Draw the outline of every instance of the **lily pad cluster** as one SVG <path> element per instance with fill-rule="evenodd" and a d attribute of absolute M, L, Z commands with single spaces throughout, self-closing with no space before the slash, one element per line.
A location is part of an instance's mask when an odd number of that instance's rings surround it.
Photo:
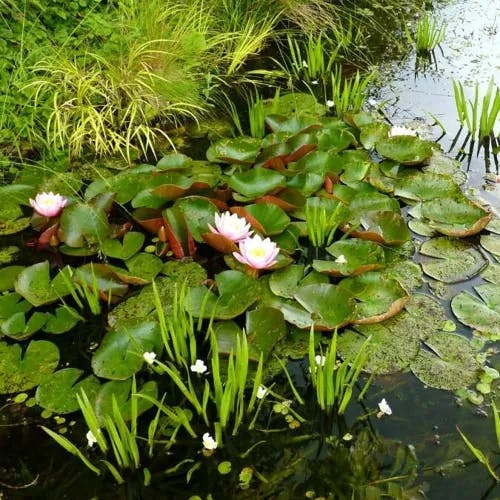
<path fill-rule="evenodd" d="M 29 266 L 11 265 L 0 270 L 0 328 L 5 339 L 0 345 L 15 377 L 5 377 L 0 392 L 7 393 L 37 387 L 37 403 L 56 412 L 75 411 L 75 394 L 81 386 L 97 401 L 109 401 L 110 384 L 122 384 L 126 400 L 131 376 L 144 371 L 144 352 L 163 352 L 155 294 L 159 296 L 163 315 L 171 313 L 179 286 L 187 286 L 186 310 L 192 317 L 212 324 L 221 354 L 233 351 L 239 335 L 247 334 L 251 359 L 268 358 L 275 345 L 300 330 L 340 331 L 339 352 L 349 355 L 368 336 L 373 337 L 367 370 L 386 374 L 408 367 L 428 385 L 451 389 L 451 377 L 463 386 L 473 382 L 473 376 L 457 376 L 461 369 L 473 375 L 477 367 L 472 362 L 462 366 L 455 354 L 466 340 L 440 331 L 441 310 L 412 293 L 422 282 L 419 268 L 410 259 L 414 249 L 411 232 L 439 236 L 420 245 L 421 266 L 426 275 L 450 284 L 481 272 L 488 262 L 473 243 L 460 239 L 491 229 L 480 237 L 482 247 L 497 257 L 497 235 L 490 225 L 491 215 L 462 194 L 457 169 L 444 161 L 437 144 L 414 137 L 390 137 L 388 126 L 367 113 L 332 118 L 320 104 L 307 112 L 283 115 L 266 106 L 267 135 L 261 139 L 249 137 L 225 138 L 211 144 L 203 162 L 178 153 L 166 154 L 156 165 L 144 164 L 97 179 L 84 179 L 76 185 L 79 196 L 66 192 L 68 202 L 55 217 L 30 215 L 29 202 L 48 182 L 22 183 L 0 188 L 4 206 L 0 214 L 0 226 L 8 232 L 23 231 L 29 224 L 38 234 L 32 243 L 59 265 L 52 269 L 48 259 Z M 57 371 L 60 355 L 55 343 L 47 340 L 29 340 L 31 336 L 69 332 L 97 310 L 106 311 L 109 328 L 91 358 L 92 375 L 70 367 Z M 271 240 L 281 251 L 270 269 L 252 269 L 234 257 L 238 244 L 213 230 L 215 215 L 234 214 L 245 220 L 255 234 Z M 453 311 L 462 322 L 480 330 L 486 320 L 498 325 L 498 282 L 476 287 L 479 297 L 459 294 L 452 303 Z M 439 324 L 427 325 L 421 311 L 436 309 Z M 145 380 L 141 390 L 152 394 L 157 388 Z M 408 204 L 412 221 L 409 228 L 402 211 Z M 57 388 L 69 398 L 51 398 Z M 51 351 L 45 355 L 33 356 L 34 350 Z M 310 240 L 320 230 L 324 236 Z"/>

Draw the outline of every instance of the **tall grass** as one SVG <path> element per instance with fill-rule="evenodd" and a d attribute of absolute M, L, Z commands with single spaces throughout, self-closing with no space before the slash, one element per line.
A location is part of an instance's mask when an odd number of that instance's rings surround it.
<path fill-rule="evenodd" d="M 426 11 L 419 17 L 416 25 L 416 29 L 414 37 L 414 41 L 416 45 L 417 54 L 428 54 L 434 51 L 434 49 L 442 43 L 446 34 L 446 24 L 440 21 Z"/>

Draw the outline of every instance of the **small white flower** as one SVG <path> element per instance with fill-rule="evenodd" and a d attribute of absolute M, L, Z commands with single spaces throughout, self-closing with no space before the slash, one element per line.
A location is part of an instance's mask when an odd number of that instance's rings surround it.
<path fill-rule="evenodd" d="M 327 100 L 326 103 L 326 105 L 330 108 L 334 107 L 334 101 L 332 100 Z"/>
<path fill-rule="evenodd" d="M 197 359 L 194 364 L 190 366 L 190 370 L 195 373 L 202 374 L 206 371 L 207 371 L 207 367 L 202 359 Z"/>
<path fill-rule="evenodd" d="M 260 385 L 257 392 L 256 396 L 258 399 L 262 399 L 267 395 L 268 391 L 269 390 L 265 387 L 261 385 Z"/>
<path fill-rule="evenodd" d="M 213 439 L 209 433 L 208 432 L 203 434 L 202 443 L 203 443 L 203 447 L 207 450 L 214 450 L 216 449 L 218 445 L 217 441 Z"/>
<path fill-rule="evenodd" d="M 152 365 L 156 357 L 156 353 L 152 352 L 144 352 L 143 354 L 143 358 L 148 364 Z"/>
<path fill-rule="evenodd" d="M 389 132 L 389 137 L 402 136 L 417 136 L 417 131 L 408 127 L 395 125 L 396 126 L 392 126 Z"/>
<path fill-rule="evenodd" d="M 377 417 L 380 418 L 385 415 L 392 415 L 392 410 L 384 397 L 378 404 L 379 410 Z"/>
<path fill-rule="evenodd" d="M 311 81 L 311 84 L 314 85 L 318 85 L 318 80 L 315 80 Z"/>
<path fill-rule="evenodd" d="M 347 262 L 347 260 L 343 254 L 342 254 L 335 259 L 335 263 L 342 264 L 346 264 Z"/>
<path fill-rule="evenodd" d="M 89 430 L 86 434 L 87 444 L 88 442 L 88 447 L 93 447 L 93 445 L 97 443 L 97 440 L 91 430 Z"/>
<path fill-rule="evenodd" d="M 304 68 L 308 68 L 308 65 L 306 61 L 304 59 L 302 62 L 302 67 Z"/>
<path fill-rule="evenodd" d="M 370 98 L 372 99 L 368 99 L 368 101 L 367 101 L 369 105 L 375 107 L 379 105 L 377 104 L 379 104 L 377 100 Z"/>
<path fill-rule="evenodd" d="M 315 358 L 315 362 L 317 366 L 324 366 L 326 361 L 326 357 L 323 355 L 316 355 Z"/>

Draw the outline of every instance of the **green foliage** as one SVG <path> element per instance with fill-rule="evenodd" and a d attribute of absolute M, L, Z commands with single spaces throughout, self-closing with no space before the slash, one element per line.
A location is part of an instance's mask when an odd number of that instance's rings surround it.
<path fill-rule="evenodd" d="M 415 34 L 413 36 L 407 28 L 406 29 L 407 37 L 416 44 L 417 54 L 429 54 L 433 52 L 435 48 L 441 44 L 445 37 L 446 33 L 446 24 L 441 22 L 428 12 L 424 11 L 419 17 L 416 26 Z"/>

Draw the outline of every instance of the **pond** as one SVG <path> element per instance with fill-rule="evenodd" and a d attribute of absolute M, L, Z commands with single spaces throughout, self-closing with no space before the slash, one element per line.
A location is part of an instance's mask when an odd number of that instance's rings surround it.
<path fill-rule="evenodd" d="M 498 83 L 500 35 L 496 27 L 500 7 L 487 0 L 442 3 L 436 13 L 448 23 L 446 39 L 430 64 L 420 61 L 416 71 L 414 56 L 382 68 L 383 87 L 373 91 L 371 107 L 380 122 L 364 112 L 340 121 L 319 105 L 317 115 L 294 118 L 275 111 L 316 107 L 309 95 L 276 100 L 266 122 L 273 132 L 261 139 L 221 139 L 206 151 L 210 163 L 190 160 L 200 154 L 167 155 L 156 165 L 141 165 L 128 172 L 102 169 L 108 177 L 87 177 L 83 202 L 75 198 L 53 216 L 27 218 L 24 232 L 1 237 L 0 306 L 3 333 L 0 364 L 0 498 L 88 499 L 93 498 L 427 498 L 500 498 L 500 486 L 465 445 L 456 427 L 487 456 L 496 471 L 498 450 L 491 404 L 497 398 L 499 315 L 499 222 L 483 209 L 468 203 L 456 186 L 464 181 L 460 167 L 444 158 L 426 139 L 437 139 L 442 131 L 435 117 L 448 132 L 438 141 L 451 156 L 459 155 L 465 133 L 453 144 L 458 127 L 451 80 L 481 83 L 483 92 L 492 75 Z M 115 476 L 77 413 L 75 382 L 81 382 L 100 415 L 113 412 L 113 393 L 122 413 L 134 414 L 133 400 L 147 419 L 139 423 L 141 466 Z M 213 350 L 223 353 L 221 372 L 244 373 L 240 342 L 246 332 L 252 366 L 243 404 L 244 424 L 238 427 L 235 409 L 225 427 Z M 468 171 L 466 192 L 499 216 L 500 188 L 493 154 L 485 177 L 485 149 L 464 159 L 462 169 Z M 332 380 L 343 369 L 353 376 L 351 401 L 342 391 L 332 410 L 320 410 L 318 382 L 330 365 Z M 366 369 L 357 379 L 346 360 L 334 370 L 335 354 L 331 332 L 338 329 L 337 350 L 351 364 L 367 336 L 378 349 L 359 361 Z M 71 440 L 103 475 L 99 477 L 42 431 L 42 426 Z M 242 249 L 233 232 L 247 235 L 253 229 L 279 244 L 279 256 L 269 247 Z M 383 119 L 418 130 L 420 136 L 389 137 Z M 61 176 L 59 184 L 49 184 L 46 190 L 69 193 L 82 187 L 75 178 Z M 21 186 L 17 192 L 3 192 L 15 212 L 23 199 L 37 194 Z M 231 207 L 239 217 L 222 238 L 224 222 L 213 217 Z M 34 349 L 21 360 L 13 348 L 18 341 Z M 261 352 L 266 352 L 266 375 L 261 380 L 256 366 Z M 55 369 L 82 369 L 55 380 Z M 484 293 L 471 303 L 464 291 L 474 294 L 475 285 Z M 136 381 L 143 397 L 128 399 Z M 118 425 L 115 432 L 123 438 L 128 432 Z M 20 220 L 33 213 L 24 205 Z M 186 332 L 183 342 L 172 330 Z M 175 373 L 183 373 L 184 381 L 175 382 Z M 147 453 L 154 440 L 154 460 Z M 269 260 L 255 262 L 267 251 Z M 166 412 L 154 410 L 152 399 Z M 115 191 L 115 205 L 106 192 Z M 216 336 L 205 335 L 212 325 Z"/>

